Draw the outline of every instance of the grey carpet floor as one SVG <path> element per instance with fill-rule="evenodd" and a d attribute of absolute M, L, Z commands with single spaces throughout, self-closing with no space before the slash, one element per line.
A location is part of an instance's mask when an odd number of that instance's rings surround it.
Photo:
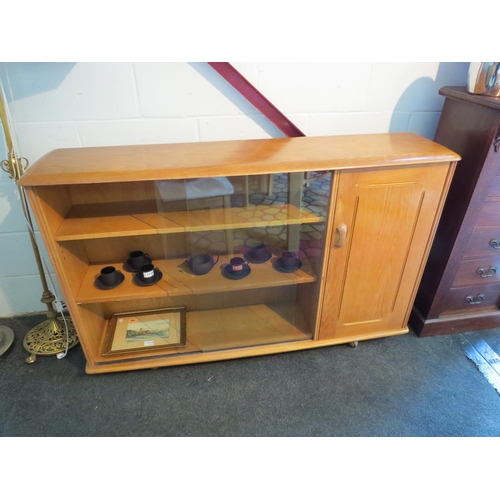
<path fill-rule="evenodd" d="M 401 436 L 500 436 L 500 396 L 464 353 L 468 345 L 483 339 L 496 353 L 500 353 L 500 329 L 419 339 L 414 333 L 363 342 L 356 348 L 343 345 L 305 351 L 212 363 L 99 375 L 86 375 L 85 360 L 80 346 L 71 349 L 63 360 L 58 360 L 55 356 L 39 357 L 34 364 L 26 364 L 22 339 L 30 329 L 45 319 L 43 314 L 0 319 L 0 323 L 13 329 L 16 335 L 15 343 L 0 359 L 0 436 L 65 437 L 90 436 L 152 437 L 197 436 L 343 436 L 349 437 Z"/>

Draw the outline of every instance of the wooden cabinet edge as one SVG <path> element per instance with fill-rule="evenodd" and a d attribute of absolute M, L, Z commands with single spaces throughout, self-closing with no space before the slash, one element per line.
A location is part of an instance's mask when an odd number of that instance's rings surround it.
<path fill-rule="evenodd" d="M 451 183 L 453 179 L 454 173 L 458 162 L 450 162 L 447 177 L 444 184 L 439 204 L 437 209 L 424 255 L 423 254 L 417 279 L 415 283 L 408 309 L 404 321 L 403 326 L 408 325 L 409 323 L 415 301 L 425 269 L 427 261 L 431 251 L 432 246 L 437 230 L 447 197 Z"/>
<path fill-rule="evenodd" d="M 369 167 L 398 168 L 401 164 L 401 158 L 405 158 L 405 164 L 421 164 L 459 160 L 459 156 L 449 149 L 421 136 L 406 132 L 387 134 L 369 134 L 245 140 L 175 144 L 165 144 L 86 148 L 58 149 L 49 153 L 32 165 L 17 183 L 22 186 L 133 182 L 137 180 L 183 179 L 200 177 L 233 176 L 237 170 L 239 175 L 263 175 L 289 172 L 327 170 L 345 170 Z M 71 154 L 76 159 L 77 167 L 68 168 Z M 137 164 L 148 164 L 149 170 L 135 168 Z M 85 162 L 93 164 L 91 169 L 85 169 Z M 216 157 L 221 158 L 218 163 L 210 160 Z M 356 154 L 360 150 L 364 151 L 363 155 Z"/>
<path fill-rule="evenodd" d="M 47 219 L 40 200 L 32 189 L 26 189 L 26 194 L 31 207 L 36 213 L 36 220 L 52 265 L 63 295 L 65 299 L 69 314 L 77 332 L 81 332 L 85 330 L 85 326 L 81 319 L 79 307 L 74 299 L 77 292 L 73 293 L 65 272 L 57 255 L 57 248 L 59 244 L 54 238 L 49 237 L 53 232 Z M 89 345 L 90 339 L 85 336 L 77 335 L 87 360 L 93 360 L 93 351 Z"/>
<path fill-rule="evenodd" d="M 99 363 L 86 363 L 86 374 L 96 374 L 112 372 L 130 371 L 210 362 L 261 356 L 282 353 L 289 353 L 318 348 L 326 347 L 399 335 L 408 333 L 408 327 L 398 330 L 366 335 L 354 335 L 342 338 L 338 338 L 319 341 L 311 340 L 298 341 L 262 346 L 223 350 L 167 357 L 160 359 L 154 359 L 137 361 L 132 359 L 126 362 L 117 361 L 109 364 Z"/>

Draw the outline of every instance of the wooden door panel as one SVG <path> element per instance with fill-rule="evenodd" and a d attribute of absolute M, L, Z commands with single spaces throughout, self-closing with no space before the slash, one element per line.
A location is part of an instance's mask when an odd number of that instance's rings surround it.
<path fill-rule="evenodd" d="M 431 167 L 408 167 L 390 171 L 377 170 L 341 172 L 333 222 L 335 228 L 347 226 L 347 236 L 343 245 L 333 242 L 328 265 L 320 332 L 320 339 L 384 332 L 405 331 L 409 311 L 430 245 L 430 239 L 436 228 L 438 212 L 443 200 L 442 191 L 448 176 L 448 165 Z"/>
<path fill-rule="evenodd" d="M 422 192 L 418 183 L 399 183 L 361 186 L 357 195 L 355 213 L 351 226 L 352 245 L 346 268 L 346 278 L 339 316 L 341 323 L 346 325 L 371 321 L 379 321 L 387 316 L 393 308 L 400 283 L 400 277 L 404 268 L 409 246 L 421 205 Z M 359 298 L 364 296 L 367 285 L 375 287 L 370 300 L 363 304 L 358 304 Z"/>

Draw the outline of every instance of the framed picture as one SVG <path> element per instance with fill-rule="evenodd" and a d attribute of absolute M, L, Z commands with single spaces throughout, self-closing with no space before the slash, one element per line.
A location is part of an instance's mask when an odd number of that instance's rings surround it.
<path fill-rule="evenodd" d="M 159 350 L 178 347 L 186 345 L 185 312 L 185 307 L 171 308 L 113 314 L 110 320 L 103 348 L 103 356 L 109 356 L 139 352 Z"/>

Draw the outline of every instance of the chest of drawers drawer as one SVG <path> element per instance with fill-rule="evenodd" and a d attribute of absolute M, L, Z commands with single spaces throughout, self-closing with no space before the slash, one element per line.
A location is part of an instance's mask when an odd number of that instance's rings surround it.
<path fill-rule="evenodd" d="M 488 257 L 484 257 L 476 259 L 463 260 L 456 275 L 452 287 L 458 287 L 470 285 L 474 286 L 479 285 L 487 285 L 495 283 L 500 283 L 500 251 L 499 253 Z"/>
<path fill-rule="evenodd" d="M 445 305 L 443 310 L 443 314 L 449 313 L 466 312 L 472 312 L 478 310 L 493 310 L 498 309 L 499 298 L 500 294 L 500 283 L 488 285 L 450 288 Z"/>
<path fill-rule="evenodd" d="M 476 224 L 477 227 L 492 226 L 500 226 L 500 201 L 491 201 L 493 198 L 489 198 L 482 208 Z"/>
<path fill-rule="evenodd" d="M 488 196 L 492 198 L 496 198 L 500 199 L 500 163 L 499 165 L 499 171 L 494 179 L 494 180 L 489 191 Z"/>
<path fill-rule="evenodd" d="M 500 226 L 476 226 L 468 244 L 464 257 L 466 259 L 484 256 L 493 256 L 500 255 Z"/>

